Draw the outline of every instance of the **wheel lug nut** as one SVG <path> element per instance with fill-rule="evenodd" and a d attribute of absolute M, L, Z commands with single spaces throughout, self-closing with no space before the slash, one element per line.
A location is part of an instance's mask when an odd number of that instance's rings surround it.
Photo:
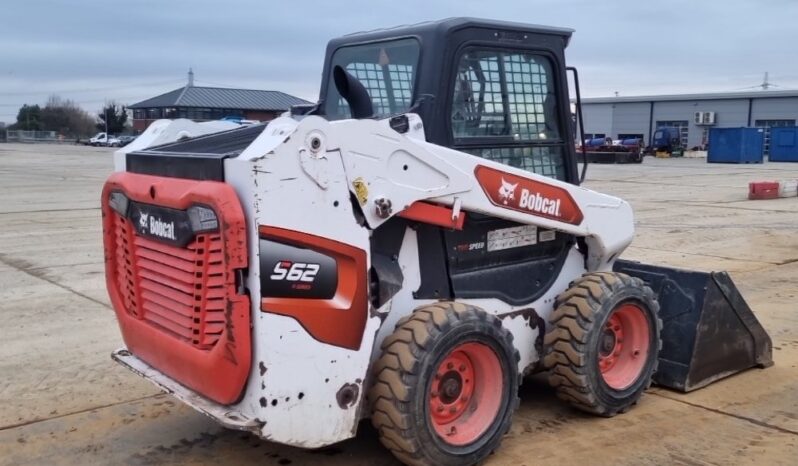
<path fill-rule="evenodd" d="M 457 411 L 456 407 L 453 406 L 449 408 L 449 412 L 452 414 L 453 414 Z"/>
<path fill-rule="evenodd" d="M 444 407 L 439 405 L 437 408 L 438 413 L 439 412 L 443 412 L 444 411 Z"/>
<path fill-rule="evenodd" d="M 437 391 L 433 391 L 432 393 L 431 391 L 431 396 L 434 397 L 438 397 L 439 393 Z"/>
<path fill-rule="evenodd" d="M 466 368 L 467 367 L 463 364 L 462 363 L 459 367 L 459 371 L 461 372 L 465 372 Z"/>
<path fill-rule="evenodd" d="M 453 363 L 449 362 L 447 365 L 447 369 L 452 370 L 454 366 Z"/>

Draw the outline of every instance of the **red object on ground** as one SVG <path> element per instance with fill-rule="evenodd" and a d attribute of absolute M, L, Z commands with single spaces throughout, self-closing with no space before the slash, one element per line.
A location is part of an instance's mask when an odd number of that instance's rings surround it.
<path fill-rule="evenodd" d="M 779 182 L 761 181 L 763 182 L 753 182 L 749 183 L 749 193 L 748 198 L 751 200 L 774 199 L 779 197 Z"/>

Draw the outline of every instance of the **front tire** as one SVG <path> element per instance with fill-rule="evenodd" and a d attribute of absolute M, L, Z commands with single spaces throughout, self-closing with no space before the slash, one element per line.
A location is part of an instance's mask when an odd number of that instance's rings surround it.
<path fill-rule="evenodd" d="M 660 335 L 662 324 L 658 316 L 659 305 L 653 292 L 642 280 L 620 273 L 602 272 L 586 274 L 577 280 L 557 298 L 551 320 L 552 328 L 543 339 L 546 350 L 544 365 L 550 370 L 549 381 L 556 390 L 559 397 L 581 410 L 608 417 L 627 411 L 635 404 L 650 385 L 658 363 L 658 353 L 661 348 Z"/>
<path fill-rule="evenodd" d="M 478 463 L 496 449 L 510 426 L 513 414 L 518 405 L 518 352 L 514 349 L 512 336 L 502 325 L 500 320 L 473 306 L 452 302 L 442 302 L 418 308 L 410 315 L 400 320 L 394 332 L 382 343 L 382 355 L 374 367 L 374 382 L 369 394 L 373 424 L 378 431 L 381 441 L 399 460 L 409 465 L 465 465 Z"/>

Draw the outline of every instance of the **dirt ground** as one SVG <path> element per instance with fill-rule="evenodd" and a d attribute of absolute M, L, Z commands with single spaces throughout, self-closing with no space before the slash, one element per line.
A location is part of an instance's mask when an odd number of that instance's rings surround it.
<path fill-rule="evenodd" d="M 261 465 L 315 464 L 348 465 L 395 464 L 381 447 L 371 426 L 364 422 L 357 438 L 322 450 L 306 451 L 262 441 L 249 434 L 224 430 L 110 361 L 109 353 L 122 344 L 104 287 L 99 200 L 101 185 L 113 166 L 109 149 L 69 146 L 0 144 L 0 343 L 0 465 L 35 464 L 76 465 L 100 464 Z M 687 395 L 658 388 L 651 389 L 633 411 L 607 420 L 581 414 L 558 402 L 545 382 L 533 378 L 521 387 L 521 406 L 499 451 L 488 460 L 488 465 L 577 464 L 606 465 L 685 464 L 794 464 L 798 455 L 798 333 L 798 198 L 748 202 L 746 198 L 748 181 L 798 178 L 798 164 L 712 165 L 698 159 L 646 159 L 642 165 L 590 166 L 587 187 L 627 198 L 636 210 L 637 238 L 624 257 L 708 271 L 727 269 L 773 339 L 775 366 L 765 370 L 754 369 Z"/>

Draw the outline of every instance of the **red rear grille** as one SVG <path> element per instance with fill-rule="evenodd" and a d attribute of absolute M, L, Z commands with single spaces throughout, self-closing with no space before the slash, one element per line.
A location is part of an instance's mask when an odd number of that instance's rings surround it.
<path fill-rule="evenodd" d="M 130 251 L 132 236 L 129 226 L 129 223 L 120 217 L 116 216 L 114 224 L 114 235 L 116 247 L 115 254 L 116 263 L 119 267 L 119 273 L 116 274 L 116 284 L 121 293 L 125 309 L 132 315 L 138 317 L 135 288 L 135 275 L 133 271 L 132 258 Z"/>
<path fill-rule="evenodd" d="M 212 401 L 225 405 L 236 403 L 244 392 L 252 364 L 251 327 L 252 309 L 249 295 L 240 291 L 237 280 L 248 269 L 247 224 L 242 207 L 234 189 L 226 183 L 158 177 L 127 172 L 114 172 L 103 187 L 102 202 L 104 255 L 106 268 L 106 284 L 125 346 L 130 353 L 159 372 Z M 143 234 L 139 236 L 138 223 L 142 221 L 142 207 L 168 219 L 190 219 L 189 208 L 200 207 L 213 210 L 218 222 L 218 231 L 197 233 L 188 245 L 178 247 Z M 177 238 L 189 233 L 184 223 L 171 223 L 170 232 L 178 231 Z M 186 213 L 165 212 L 169 209 Z"/>
<path fill-rule="evenodd" d="M 118 216 L 115 223 L 116 241 L 116 263 L 119 268 L 117 275 L 118 285 L 127 313 L 201 349 L 207 350 L 213 347 L 222 335 L 225 325 L 225 275 L 223 241 L 218 233 L 200 234 L 183 249 L 136 235 L 128 220 Z"/>

